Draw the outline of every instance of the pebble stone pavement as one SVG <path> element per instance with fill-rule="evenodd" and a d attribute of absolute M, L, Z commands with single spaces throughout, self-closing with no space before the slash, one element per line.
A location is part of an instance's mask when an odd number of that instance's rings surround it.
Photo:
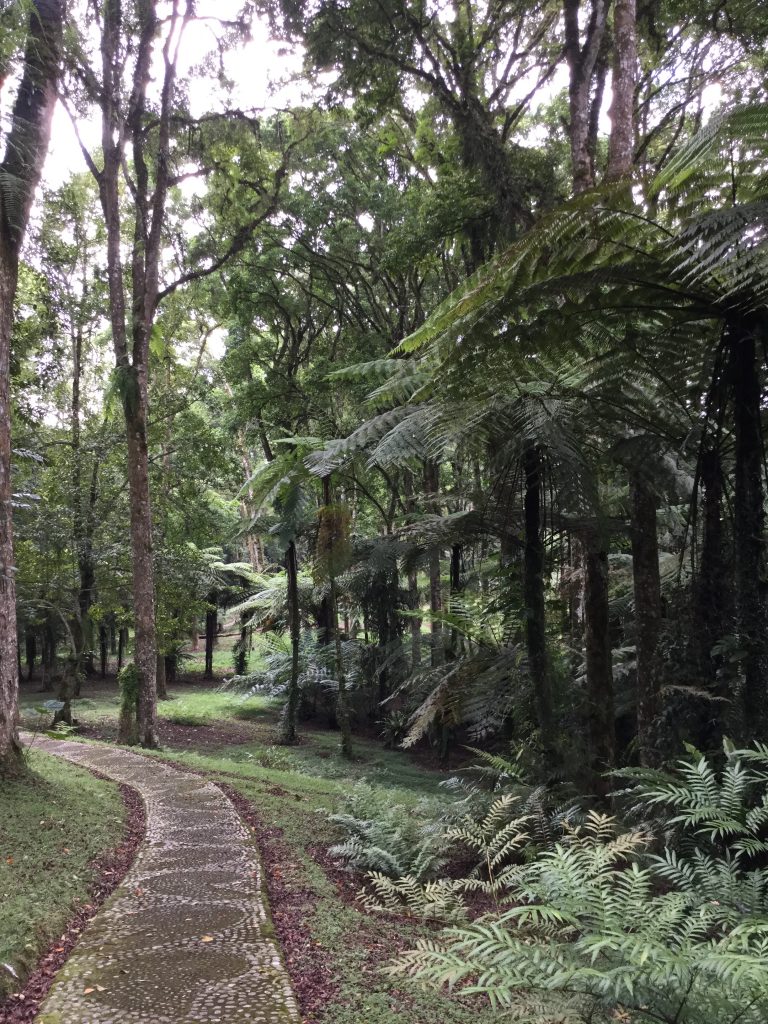
<path fill-rule="evenodd" d="M 147 835 L 135 862 L 122 883 L 87 926 L 65 965 L 59 971 L 36 1019 L 36 1024 L 299 1024 L 300 1016 L 267 914 L 258 849 L 229 800 L 213 783 L 129 751 L 38 737 L 35 747 L 100 772 L 139 791 L 147 808 Z"/>

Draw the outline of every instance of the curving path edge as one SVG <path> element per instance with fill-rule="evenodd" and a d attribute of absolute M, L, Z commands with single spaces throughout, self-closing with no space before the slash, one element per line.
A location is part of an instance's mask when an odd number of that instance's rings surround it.
<path fill-rule="evenodd" d="M 66 964 L 59 971 L 36 1019 L 37 1024 L 298 1024 L 301 1018 L 268 918 L 258 848 L 227 797 L 211 782 L 127 750 L 38 737 L 34 747 L 100 772 L 137 790 L 147 805 L 147 836 L 125 879 L 85 929 Z"/>

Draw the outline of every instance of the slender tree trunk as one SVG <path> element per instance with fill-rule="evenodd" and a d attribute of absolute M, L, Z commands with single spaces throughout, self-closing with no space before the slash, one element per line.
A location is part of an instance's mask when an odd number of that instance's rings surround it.
<path fill-rule="evenodd" d="M 213 671 L 213 661 L 214 649 L 217 633 L 218 618 L 217 617 L 217 608 L 215 607 L 216 595 L 209 595 L 209 603 L 215 605 L 206 609 L 205 652 L 205 658 L 204 679 L 211 680 L 214 678 Z"/>
<path fill-rule="evenodd" d="M 413 671 L 421 664 L 421 630 L 422 622 L 420 617 L 413 615 L 410 619 L 411 647 L 411 670 Z M 408 571 L 408 581 L 409 609 L 414 613 L 419 611 L 421 603 L 418 582 L 418 571 L 414 568 Z M 416 503 L 414 493 L 413 475 L 409 469 L 404 469 L 402 476 L 406 508 L 409 515 L 413 514 L 416 510 Z"/>
<path fill-rule="evenodd" d="M 108 636 L 106 627 L 102 624 L 99 629 L 100 653 L 100 674 L 102 679 L 106 678 L 108 662 Z"/>
<path fill-rule="evenodd" d="M 128 632 L 126 628 L 122 627 L 119 631 L 118 641 L 117 662 L 117 674 L 122 670 L 125 650 L 127 646 Z"/>
<path fill-rule="evenodd" d="M 610 781 L 603 775 L 615 765 L 615 726 L 611 647 L 609 626 L 608 561 L 606 548 L 596 531 L 589 531 L 585 537 L 584 556 L 585 586 L 585 637 L 590 784 L 598 797 L 605 799 L 610 788 Z"/>
<path fill-rule="evenodd" d="M 296 725 L 299 697 L 300 632 L 301 628 L 298 588 L 298 570 L 295 543 L 291 540 L 286 553 L 287 591 L 288 614 L 292 656 L 291 671 L 283 720 L 281 740 L 286 744 L 294 744 L 297 738 Z"/>
<path fill-rule="evenodd" d="M 26 651 L 27 673 L 27 680 L 31 681 L 33 677 L 37 650 L 37 639 L 34 631 L 27 629 L 25 639 Z"/>
<path fill-rule="evenodd" d="M 109 628 L 109 651 L 111 655 L 117 655 L 117 632 L 114 620 L 110 617 Z"/>
<path fill-rule="evenodd" d="M 157 684 L 157 695 L 160 700 L 168 700 L 166 681 L 166 660 L 163 654 L 157 653 L 157 660 L 156 674 Z"/>
<path fill-rule="evenodd" d="M 607 173 L 608 180 L 619 180 L 631 175 L 634 159 L 635 135 L 634 104 L 637 69 L 636 0 L 614 0 L 614 35 L 612 89 L 612 101 L 609 114 L 612 125 L 609 140 Z"/>
<path fill-rule="evenodd" d="M 631 518 L 631 534 L 636 635 L 637 691 L 637 735 L 641 765 L 652 765 L 658 760 L 654 738 L 654 730 L 659 710 L 659 668 L 657 647 L 661 620 L 661 596 L 655 495 L 640 473 L 633 473 L 630 478 Z"/>
<path fill-rule="evenodd" d="M 82 462 L 80 409 L 83 333 L 79 324 L 72 336 L 72 358 L 73 370 L 71 412 L 72 478 L 72 528 L 79 575 L 78 607 L 79 625 L 75 632 L 79 647 L 74 654 L 87 675 L 93 673 L 93 624 L 89 615 L 95 583 L 95 570 L 92 552 L 92 537 L 93 505 L 95 501 L 96 480 L 98 461 L 94 460 L 92 485 L 89 491 L 87 512 L 84 508 L 82 490 Z"/>
<path fill-rule="evenodd" d="M 13 308 L 17 285 L 19 256 L 36 188 L 39 181 L 48 147 L 60 64 L 60 48 L 64 11 L 61 0 L 33 0 L 30 6 L 22 75 L 16 95 L 4 155 L 0 163 L 1 187 L 12 181 L 13 204 L 7 204 L 0 219 L 0 776 L 17 774 L 23 766 L 17 729 L 18 713 L 18 649 L 12 515 L 10 358 Z"/>
<path fill-rule="evenodd" d="M 544 578 L 545 556 L 541 509 L 542 477 L 541 455 L 533 445 L 527 445 L 523 453 L 523 470 L 525 482 L 524 509 L 524 591 L 528 661 L 537 720 L 544 749 L 551 755 L 554 745 L 554 718 L 551 674 L 546 635 L 545 590 Z"/>
<path fill-rule="evenodd" d="M 768 710 L 765 706 L 768 665 L 765 589 L 762 579 L 764 568 L 765 521 L 763 475 L 763 449 L 761 427 L 761 388 L 756 356 L 755 336 L 749 324 L 735 323 L 728 327 L 731 342 L 735 432 L 735 478 L 734 501 L 735 563 L 738 628 L 744 655 L 742 663 L 744 682 L 742 695 L 743 737 L 745 741 L 765 738 Z"/>

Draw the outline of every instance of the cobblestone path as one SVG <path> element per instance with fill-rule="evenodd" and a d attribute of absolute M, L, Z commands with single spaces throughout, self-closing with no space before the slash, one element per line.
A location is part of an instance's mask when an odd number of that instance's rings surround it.
<path fill-rule="evenodd" d="M 98 771 L 137 790 L 146 802 L 148 834 L 135 862 L 123 882 L 87 927 L 58 976 L 36 1019 L 38 1024 L 298 1024 L 300 1017 L 267 915 L 258 850 L 229 800 L 213 783 L 126 750 L 38 737 L 35 747 Z"/>

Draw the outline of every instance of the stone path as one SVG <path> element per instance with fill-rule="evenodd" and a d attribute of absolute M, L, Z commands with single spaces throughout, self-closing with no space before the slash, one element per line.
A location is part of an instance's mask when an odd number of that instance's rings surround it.
<path fill-rule="evenodd" d="M 231 803 L 214 784 L 129 751 L 38 737 L 35 747 L 98 771 L 139 791 L 147 807 L 147 837 L 133 866 L 118 889 L 88 925 L 70 957 L 57 976 L 36 1020 L 40 1024 L 298 1024 L 300 1017 L 267 915 L 258 850 Z"/>

